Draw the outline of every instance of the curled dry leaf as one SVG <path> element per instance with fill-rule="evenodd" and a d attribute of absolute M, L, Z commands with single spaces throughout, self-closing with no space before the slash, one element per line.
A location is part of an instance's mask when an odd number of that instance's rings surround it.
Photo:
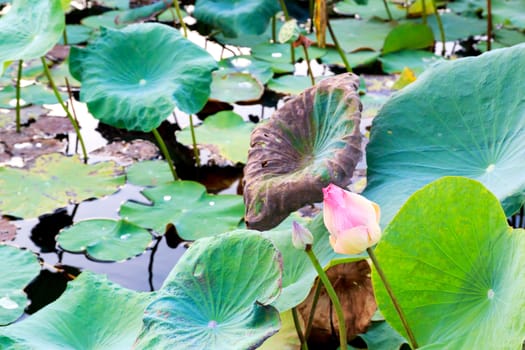
<path fill-rule="evenodd" d="M 264 230 L 274 227 L 292 212 L 309 203 L 322 201 L 322 188 L 331 183 L 341 186 L 348 185 L 356 165 L 362 156 L 359 126 L 362 107 L 357 92 L 359 81 L 358 76 L 348 73 L 327 78 L 288 102 L 273 115 L 270 121 L 257 127 L 252 133 L 248 161 L 245 168 L 244 191 L 244 198 L 246 206 L 246 222 L 249 228 Z"/>

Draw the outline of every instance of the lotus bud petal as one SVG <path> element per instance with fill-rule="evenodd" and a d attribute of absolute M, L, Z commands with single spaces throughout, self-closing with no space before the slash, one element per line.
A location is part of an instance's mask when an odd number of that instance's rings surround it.
<path fill-rule="evenodd" d="M 356 254 L 361 252 L 378 242 L 381 237 L 381 230 L 379 225 L 380 213 L 380 209 L 378 205 L 362 196 L 345 190 L 335 185 L 331 184 L 323 189 L 324 204 L 323 213 L 324 223 L 330 234 L 330 242 L 335 252 L 342 254 Z"/>
<path fill-rule="evenodd" d="M 300 224 L 293 220 L 292 227 L 292 242 L 295 248 L 302 250 L 305 250 L 307 245 L 313 245 L 313 236 L 311 232 L 306 228 Z"/>

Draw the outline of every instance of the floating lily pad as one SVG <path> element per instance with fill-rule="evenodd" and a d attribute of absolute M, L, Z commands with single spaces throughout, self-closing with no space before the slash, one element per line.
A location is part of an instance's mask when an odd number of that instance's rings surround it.
<path fill-rule="evenodd" d="M 10 215 L 23 218 L 32 218 L 72 203 L 77 203 L 90 198 L 95 198 L 110 194 L 117 190 L 119 186 L 124 184 L 124 176 L 118 176 L 121 169 L 112 162 L 104 162 L 91 165 L 85 165 L 76 157 L 67 157 L 57 154 L 49 154 L 38 157 L 33 165 L 29 170 L 4 167 L 0 167 L 0 211 L 5 215 Z"/>
<path fill-rule="evenodd" d="M 383 54 L 386 54 L 398 51 L 410 49 L 423 49 L 432 47 L 434 44 L 434 35 L 431 28 L 427 24 L 409 23 L 403 23 L 392 29 L 386 37 L 385 40 L 382 51 Z"/>
<path fill-rule="evenodd" d="M 172 113 L 175 107 L 187 113 L 197 113 L 204 105 L 209 97 L 211 78 L 211 72 L 216 66 L 215 60 L 204 50 L 183 37 L 176 29 L 161 24 L 147 23 L 128 26 L 122 30 L 102 29 L 100 36 L 84 49 L 72 47 L 70 57 L 70 69 L 73 76 L 83 83 L 79 98 L 87 103 L 89 111 L 98 119 L 110 125 L 131 130 L 150 131 L 155 128 Z"/>
<path fill-rule="evenodd" d="M 274 72 L 281 73 L 291 72 L 295 69 L 291 62 L 291 51 L 290 44 L 286 44 L 264 43 L 265 44 L 260 44 L 252 48 L 251 53 L 254 59 L 265 61 L 270 63 Z M 322 57 L 326 54 L 326 50 L 315 46 L 311 46 L 307 49 L 310 60 Z M 294 49 L 296 60 L 304 59 L 304 51 L 301 46 Z"/>
<path fill-rule="evenodd" d="M 253 35 L 258 35 L 264 33 L 270 23 L 270 19 L 280 10 L 279 2 L 272 0 L 245 0 L 241 1 L 235 0 L 196 0 L 193 16 L 198 20 L 220 30 L 226 37 L 237 37 L 244 34 Z"/>
<path fill-rule="evenodd" d="M 5 61 L 20 60 L 26 60 L 40 57 L 44 55 L 54 46 L 61 36 L 65 26 L 65 17 L 62 9 L 60 0 L 16 0 L 7 14 L 0 18 L 0 36 L 2 39 L 0 42 L 0 76 L 3 71 Z"/>
<path fill-rule="evenodd" d="M 205 119 L 202 125 L 195 128 L 195 134 L 198 144 L 207 144 L 216 146 L 221 156 L 235 163 L 246 163 L 248 154 L 250 135 L 255 127 L 253 123 L 244 121 L 241 116 L 231 111 L 222 111 Z M 183 130 L 176 132 L 176 137 L 178 141 L 188 146 L 192 145 L 191 133 L 188 127 Z"/>
<path fill-rule="evenodd" d="M 525 230 L 510 228 L 498 199 L 477 181 L 459 177 L 446 177 L 430 184 L 415 193 L 405 204 L 386 230 L 376 249 L 376 255 L 386 275 L 419 345 L 434 345 L 436 349 L 517 349 L 522 346 L 525 323 L 522 311 L 525 305 Z M 375 270 L 372 277 L 379 308 L 387 321 L 399 332 L 406 335 L 400 320 Z M 437 347 L 440 343 L 447 346 Z"/>
<path fill-rule="evenodd" d="M 241 231 L 196 241 L 182 257 L 166 279 L 158 296 L 145 310 L 144 325 L 136 344 L 136 349 L 162 348 L 167 349 L 194 349 L 219 350 L 231 348 L 233 343 L 238 349 L 253 349 L 280 329 L 279 312 L 269 304 L 279 295 L 282 275 L 281 255 L 269 240 L 262 238 L 257 232 Z"/>
<path fill-rule="evenodd" d="M 482 35 L 486 33 L 487 26 L 486 21 L 475 18 L 460 16 L 453 13 L 442 13 L 440 17 L 442 21 L 444 29 L 446 41 L 453 41 L 467 38 L 470 36 Z M 427 16 L 427 23 L 432 29 L 435 38 L 441 39 L 439 28 L 435 15 Z M 421 19 L 411 20 L 412 22 L 421 22 Z"/>
<path fill-rule="evenodd" d="M 9 326 L 2 329 L 2 334 L 5 338 L 0 337 L 0 347 L 4 349 L 4 345 L 9 344 L 18 346 L 22 349 L 28 350 L 93 349 L 131 349 L 142 325 L 142 317 L 145 307 L 150 301 L 152 293 L 139 293 L 125 289 L 109 281 L 104 277 L 85 270 L 73 281 L 69 282 L 66 290 L 60 298 L 42 309 L 27 319 Z M 7 347 L 7 349 L 19 349 L 17 348 Z"/>
<path fill-rule="evenodd" d="M 218 64 L 220 68 L 232 69 L 238 72 L 243 73 L 249 73 L 255 77 L 261 82 L 259 83 L 265 84 L 272 78 L 273 74 L 270 64 L 266 62 L 255 60 L 250 56 L 235 56 L 219 61 Z"/>
<path fill-rule="evenodd" d="M 498 50 L 476 57 L 441 63 L 423 73 L 418 80 L 393 97 L 385 104 L 373 123 L 370 141 L 367 147 L 368 185 L 364 194 L 382 207 L 382 225 L 387 224 L 404 202 L 413 192 L 441 176 L 452 175 L 466 176 L 481 181 L 504 203 L 505 211 L 510 215 L 520 208 L 525 201 L 525 174 L 522 160 L 525 156 L 524 140 L 522 136 L 525 131 L 525 107 L 521 93 L 523 84 L 520 77 L 525 74 L 525 66 L 522 59 L 525 54 L 525 44 L 511 48 Z"/>
<path fill-rule="evenodd" d="M 361 106 L 357 92 L 360 80 L 353 74 L 343 74 L 324 79 L 317 85 L 308 89 L 300 95 L 284 104 L 272 117 L 269 122 L 258 126 L 252 134 L 250 151 L 245 169 L 244 199 L 247 207 L 246 214 L 247 225 L 251 228 L 262 229 L 269 229 L 275 226 L 292 212 L 309 203 L 322 201 L 322 188 L 330 183 L 334 183 L 343 186 L 348 184 L 354 169 L 361 156 L 361 137 L 359 126 Z"/>
<path fill-rule="evenodd" d="M 353 15 L 358 14 L 360 18 L 366 19 L 370 19 L 376 17 L 380 18 L 384 20 L 388 20 L 388 14 L 382 1 L 368 1 L 368 3 L 364 5 L 359 4 L 352 0 L 344 0 L 337 2 L 334 6 L 334 11 L 340 14 L 345 15 Z M 404 18 L 406 15 L 406 10 L 397 7 L 390 3 L 389 8 L 392 15 L 393 19 L 398 20 Z"/>
<path fill-rule="evenodd" d="M 394 28 L 393 24 L 386 23 L 382 21 L 349 19 L 336 19 L 330 21 L 332 27 L 335 33 L 337 39 L 342 49 L 346 52 L 351 52 L 364 49 L 369 49 L 377 51 L 380 51 L 383 46 L 384 41 L 390 31 Z M 327 43 L 334 44 L 330 36 L 329 35 L 327 38 Z"/>
<path fill-rule="evenodd" d="M 76 253 L 85 253 L 91 258 L 102 261 L 119 261 L 131 258 L 144 252 L 152 240 L 151 234 L 145 229 L 123 220 L 101 219 L 93 219 L 77 222 L 72 226 L 61 231 L 57 237 L 57 242 L 62 249 Z"/>
<path fill-rule="evenodd" d="M 152 229 L 160 234 L 164 234 L 167 224 L 173 224 L 179 236 L 186 240 L 194 240 L 199 238 L 223 233 L 237 228 L 243 216 L 244 208 L 242 197 L 237 195 L 211 195 L 206 193 L 206 188 L 197 182 L 189 181 L 178 181 L 161 185 L 151 189 L 147 189 L 142 192 L 145 197 L 152 201 L 152 205 L 148 205 L 129 201 L 123 204 L 120 209 L 120 214 L 122 218 L 143 227 Z"/>
<path fill-rule="evenodd" d="M 304 91 L 308 88 L 312 87 L 312 82 L 309 76 L 288 75 L 284 75 L 279 77 L 271 79 L 267 84 L 267 88 L 278 93 L 296 95 L 298 95 Z M 316 84 L 327 77 L 322 76 L 315 78 Z"/>
<path fill-rule="evenodd" d="M 118 21 L 119 16 L 125 13 L 125 11 L 109 11 L 103 13 L 99 15 L 95 15 L 86 17 L 81 20 L 81 24 L 88 27 L 95 29 L 100 29 L 101 27 L 118 29 L 119 28 L 123 28 L 128 24 Z"/>
<path fill-rule="evenodd" d="M 46 88 L 40 84 L 33 84 L 20 89 L 21 106 L 23 107 L 32 104 L 40 105 L 43 104 L 56 104 L 58 102 L 52 90 Z M 16 108 L 16 90 L 14 86 L 8 86 L 1 90 L 0 91 L 0 108 L 7 108 L 12 109 Z M 60 94 L 63 99 L 67 99 L 67 94 L 61 93 Z"/>
<path fill-rule="evenodd" d="M 126 173 L 128 183 L 140 186 L 156 186 L 162 184 L 168 183 L 173 181 L 173 176 L 166 161 L 160 160 L 152 160 L 146 161 L 137 162 L 128 167 Z"/>
<path fill-rule="evenodd" d="M 88 27 L 83 25 L 72 25 L 68 24 L 66 27 L 67 42 L 71 45 L 78 44 L 86 42 L 90 39 L 93 34 L 93 28 Z M 59 40 L 59 44 L 64 45 L 63 37 Z"/>
<path fill-rule="evenodd" d="M 37 256 L 29 250 L 24 250 L 10 245 L 0 244 L 0 326 L 8 324 L 18 319 L 23 313 L 25 308 L 29 303 L 28 299 L 23 290 L 39 273 L 41 268 Z"/>
<path fill-rule="evenodd" d="M 379 56 L 379 52 L 368 50 L 364 50 L 362 51 L 358 51 L 353 53 L 349 53 L 345 54 L 347 60 L 352 68 L 369 65 L 376 61 Z M 344 62 L 343 62 L 339 53 L 336 49 L 332 48 L 328 48 L 326 55 L 322 56 L 321 61 L 326 64 L 331 65 L 335 64 L 340 66 L 344 66 Z"/>
<path fill-rule="evenodd" d="M 216 100 L 229 103 L 242 102 L 254 102 L 260 99 L 264 91 L 264 86 L 254 76 L 249 73 L 240 73 L 233 69 L 224 69 L 213 72 L 213 76 L 211 86 L 210 99 Z"/>
<path fill-rule="evenodd" d="M 384 55 L 378 58 L 381 63 L 384 72 L 390 74 L 397 73 L 401 73 L 406 66 L 418 74 L 422 73 L 426 69 L 438 62 L 443 60 L 443 56 L 438 56 L 428 51 L 416 50 L 403 50 Z"/>

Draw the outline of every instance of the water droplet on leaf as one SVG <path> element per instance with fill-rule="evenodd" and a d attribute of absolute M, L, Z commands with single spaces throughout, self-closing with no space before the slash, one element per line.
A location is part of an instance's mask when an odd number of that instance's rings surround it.
<path fill-rule="evenodd" d="M 170 201 L 172 197 L 168 195 L 166 195 L 163 197 L 164 201 Z"/>
<path fill-rule="evenodd" d="M 7 296 L 0 298 L 0 307 L 10 310 L 18 308 L 19 306 L 18 304 Z"/>

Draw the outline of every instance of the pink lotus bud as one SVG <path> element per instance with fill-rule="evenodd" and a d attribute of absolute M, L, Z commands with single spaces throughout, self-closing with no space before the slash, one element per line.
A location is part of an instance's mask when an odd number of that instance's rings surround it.
<path fill-rule="evenodd" d="M 335 252 L 342 254 L 355 254 L 360 253 L 368 248 L 378 242 L 381 237 L 381 230 L 379 225 L 380 213 L 380 209 L 378 205 L 362 196 L 345 190 L 335 185 L 331 184 L 323 189 L 324 203 L 323 213 L 324 223 L 330 234 L 330 242 Z"/>
<path fill-rule="evenodd" d="M 295 248 L 302 250 L 305 250 L 307 245 L 313 245 L 313 236 L 311 232 L 306 228 L 300 224 L 293 220 L 292 227 L 292 242 Z"/>

